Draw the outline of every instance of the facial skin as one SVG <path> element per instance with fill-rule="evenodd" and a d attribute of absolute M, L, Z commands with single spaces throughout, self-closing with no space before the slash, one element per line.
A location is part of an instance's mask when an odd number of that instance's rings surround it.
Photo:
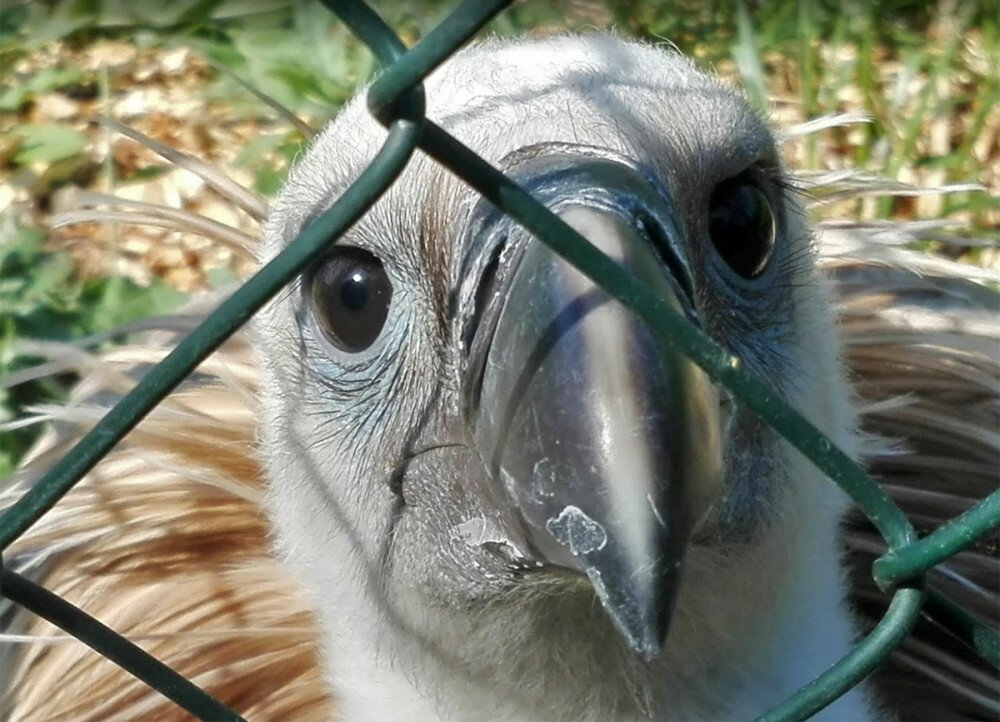
<path fill-rule="evenodd" d="M 536 245 L 513 223 L 486 221 L 491 212 L 469 188 L 418 152 L 398 181 L 332 249 L 328 259 L 284 292 L 257 319 L 257 349 L 263 372 L 264 452 L 276 548 L 309 587 L 324 630 L 327 672 L 345 719 L 386 719 L 403 709 L 416 718 L 717 719 L 757 715 L 840 658 L 854 634 L 843 604 L 835 529 L 842 502 L 838 491 L 749 413 L 715 390 L 695 419 L 700 433 L 651 455 L 696 453 L 718 435 L 722 469 L 718 483 L 696 478 L 652 513 L 671 513 L 678 498 L 692 506 L 669 635 L 656 654 L 637 654 L 592 570 L 581 574 L 579 554 L 556 560 L 517 494 L 528 481 L 503 479 L 484 446 L 481 417 L 470 411 L 469 322 L 481 302 L 502 307 L 515 282 L 483 302 L 491 249 Z M 554 210 L 595 206 L 585 181 L 545 182 L 552 167 L 595 158 L 627 170 L 657 199 L 677 265 L 656 270 L 703 329 L 782 393 L 845 449 L 853 449 L 853 418 L 826 296 L 813 273 L 809 230 L 785 182 L 772 135 L 743 99 L 675 54 L 605 36 L 477 45 L 453 58 L 427 82 L 428 116 L 492 163 L 543 195 Z M 288 181 L 267 226 L 264 259 L 274 256 L 315 216 L 331 205 L 375 154 L 386 133 L 367 115 L 362 101 L 353 101 L 305 154 Z M 717 213 L 735 194 L 751 192 L 736 209 L 759 203 L 773 226 L 773 245 L 723 237 L 729 220 Z M 627 381 L 663 356 L 639 327 L 622 335 Z M 636 193 L 617 185 L 601 197 L 601 213 L 631 233 Z M 606 360 L 592 367 L 577 396 L 562 391 L 560 409 L 595 409 L 593 384 L 619 388 L 595 371 L 615 365 Z M 858 691 L 829 708 L 830 719 L 871 717 Z M 677 411 L 668 405 L 636 413 L 636 439 Z M 511 389 L 488 381 L 499 374 L 484 351 L 487 396 Z M 609 300 L 589 322 L 621 311 Z M 600 520 L 600 533 L 629 534 Z M 478 243 L 485 262 L 468 263 Z M 544 429 L 556 442 L 563 427 Z M 555 485 L 584 484 L 564 476 Z M 364 305 L 377 296 L 383 311 Z"/>

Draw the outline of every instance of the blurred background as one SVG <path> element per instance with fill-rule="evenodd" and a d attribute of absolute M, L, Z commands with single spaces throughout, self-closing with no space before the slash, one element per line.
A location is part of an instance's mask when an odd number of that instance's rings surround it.
<path fill-rule="evenodd" d="M 52 228 L 52 215 L 77 206 L 80 193 L 96 192 L 186 211 L 257 236 L 259 224 L 197 178 L 96 119 L 109 117 L 215 166 L 264 197 L 274 195 L 312 128 L 319 128 L 375 69 L 370 56 L 319 2 L 254 0 L 57 0 L 50 2 L 5 0 L 0 8 L 0 378 L 36 362 L 27 339 L 77 339 L 141 317 L 175 309 L 194 293 L 232 282 L 252 270 L 252 261 L 189 230 L 127 223 L 82 223 Z M 814 209 L 819 216 L 906 219 L 951 219 L 970 245 L 944 249 L 929 239 L 920 248 L 1000 269 L 1000 7 L 995 0 L 941 0 L 724 2 L 611 0 L 519 1 L 489 28 L 499 36 L 604 29 L 673 46 L 744 90 L 775 127 L 785 127 L 825 113 L 862 113 L 872 122 L 831 129 L 786 146 L 789 167 L 832 171 L 857 168 L 920 187 L 975 182 L 984 191 L 825 202 Z M 0 390 L 0 478 L 13 468 L 35 434 L 14 421 L 27 403 L 61 397 L 70 378 L 60 377 Z M 434 26 L 456 3 L 433 0 L 405 3 L 386 0 L 375 5 L 409 45 Z"/>

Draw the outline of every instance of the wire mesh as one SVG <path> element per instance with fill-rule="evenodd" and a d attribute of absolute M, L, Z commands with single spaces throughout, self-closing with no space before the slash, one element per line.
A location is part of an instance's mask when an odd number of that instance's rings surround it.
<path fill-rule="evenodd" d="M 506 213 L 631 310 L 788 441 L 845 490 L 885 538 L 889 551 L 874 562 L 873 577 L 881 589 L 892 596 L 887 613 L 865 639 L 831 668 L 760 718 L 764 720 L 798 720 L 808 718 L 860 682 L 902 642 L 922 612 L 933 618 L 995 666 L 1000 666 L 1000 637 L 966 610 L 937 592 L 924 589 L 923 574 L 1000 525 L 1000 491 L 920 540 L 902 512 L 860 467 L 760 379 L 636 279 L 511 180 L 424 116 L 423 80 L 513 0 L 467 0 L 409 51 L 396 34 L 361 0 L 322 0 L 372 51 L 384 70 L 368 91 L 368 109 L 389 131 L 386 141 L 358 179 L 290 245 L 224 301 L 28 491 L 0 517 L 0 549 L 6 549 L 51 508 L 194 369 L 361 217 L 395 181 L 418 147 Z M 241 717 L 133 644 L 66 601 L 4 567 L 0 591 L 6 598 L 44 617 L 150 685 L 199 719 L 237 719 Z"/>

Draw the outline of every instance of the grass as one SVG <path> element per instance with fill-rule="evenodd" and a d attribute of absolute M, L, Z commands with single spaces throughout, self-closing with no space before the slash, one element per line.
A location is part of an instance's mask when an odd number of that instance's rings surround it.
<path fill-rule="evenodd" d="M 0 248 L 0 308 L 4 309 L 0 322 L 0 377 L 23 370 L 37 361 L 30 351 L 23 348 L 23 341 L 33 339 L 56 341 L 77 340 L 143 317 L 176 309 L 184 298 L 183 294 L 157 279 L 144 288 L 121 276 L 82 278 L 76 272 L 69 254 L 47 253 L 43 250 L 44 233 L 38 228 L 22 227 L 6 229 L 4 241 Z M 13 420 L 20 409 L 44 399 L 62 399 L 70 377 L 59 375 L 5 389 L 0 388 L 0 423 Z M 10 472 L 35 438 L 37 431 L 33 428 L 5 431 L 0 449 L 0 479 Z"/>
<path fill-rule="evenodd" d="M 318 3 L 307 0 L 184 0 L 168 3 L 139 0 L 56 0 L 47 2 L 7 1 L 0 11 L 0 376 L 36 360 L 18 349 L 24 337 L 68 339 L 106 329 L 138 315 L 173 308 L 186 293 L 240 273 L 237 261 L 173 235 L 90 227 L 43 233 L 45 215 L 60 207 L 64 192 L 77 187 L 172 202 L 228 223 L 234 219 L 188 179 L 88 121 L 97 113 L 120 117 L 150 135 L 219 165 L 266 196 L 275 193 L 305 136 L 246 87 L 257 88 L 318 127 L 375 71 L 369 53 Z M 881 217 L 950 217 L 961 221 L 972 234 L 995 237 L 1000 218 L 1000 11 L 990 0 L 925 2 L 909 0 L 827 2 L 819 0 L 725 1 L 564 0 L 556 2 L 520 2 L 492 23 L 490 31 L 504 36 L 612 26 L 620 33 L 668 43 L 737 84 L 780 126 L 827 112 L 860 111 L 872 116 L 871 124 L 832 130 L 791 149 L 788 163 L 801 167 L 865 167 L 905 181 L 931 185 L 978 180 L 989 193 L 853 202 L 824 212 Z M 437 0 L 405 4 L 386 0 L 375 4 L 408 43 L 417 42 L 455 3 Z M 16 417 L 30 403 L 62 396 L 65 378 L 54 382 L 23 385 L 0 397 L 0 422 Z M 0 476 L 8 473 L 34 437 L 31 430 L 7 430 L 0 441 Z M 982 262 L 995 263 L 996 251 L 970 250 Z"/>

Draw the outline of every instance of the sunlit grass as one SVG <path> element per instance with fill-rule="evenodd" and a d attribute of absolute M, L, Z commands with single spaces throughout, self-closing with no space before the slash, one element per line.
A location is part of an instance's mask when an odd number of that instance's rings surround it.
<path fill-rule="evenodd" d="M 612 28 L 621 33 L 671 44 L 744 87 L 750 97 L 780 123 L 848 109 L 869 114 L 873 123 L 807 140 L 793 161 L 806 166 L 862 165 L 903 180 L 939 183 L 977 181 L 995 189 L 1000 172 L 996 137 L 1000 129 L 1000 34 L 1000 11 L 989 1 L 928 3 L 911 1 L 825 3 L 818 0 L 787 0 L 776 2 L 663 2 L 566 0 L 519 3 L 492 24 L 491 31 L 505 35 L 572 29 Z M 270 112 L 235 80 L 242 79 L 315 123 L 324 121 L 374 69 L 369 53 L 319 3 L 303 0 L 297 3 L 189 0 L 173 3 L 62 0 L 52 3 L 5 3 L 0 13 L 0 36 L 3 40 L 0 106 L 4 131 L 29 114 L 34 99 L 47 92 L 96 84 L 96 73 L 37 59 L 56 43 L 75 49 L 105 38 L 125 38 L 139 47 L 191 47 L 212 65 L 216 80 L 207 88 L 211 98 L 230 105 L 235 116 L 259 117 Z M 917 202 L 885 200 L 867 213 L 936 215 L 959 212 L 974 229 L 992 229 L 1000 220 L 1000 200 L 981 194 Z M 421 3 L 376 3 L 408 43 L 417 41 L 454 3 L 429 1 Z M 280 176 L 261 182 L 262 190 L 273 190 Z"/>

